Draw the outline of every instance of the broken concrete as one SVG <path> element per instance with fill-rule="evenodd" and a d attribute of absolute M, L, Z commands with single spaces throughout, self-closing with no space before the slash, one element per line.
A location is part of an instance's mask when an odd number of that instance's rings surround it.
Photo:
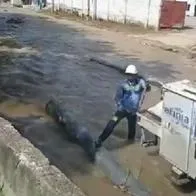
<path fill-rule="evenodd" d="M 23 22 L 25 21 L 20 18 L 11 18 L 7 20 L 6 23 L 13 24 L 18 24 L 25 23 Z"/>
<path fill-rule="evenodd" d="M 55 167 L 50 164 L 47 158 L 26 139 L 22 137 L 14 127 L 7 121 L 1 118 L 0 119 L 0 174 L 1 178 L 0 185 L 2 187 L 2 191 L 7 193 L 5 195 L 10 195 L 21 196 L 60 196 L 84 196 L 84 193 L 63 174 Z M 9 186 L 9 194 L 7 192 Z"/>
<path fill-rule="evenodd" d="M 11 5 L 15 6 L 16 7 L 22 7 L 23 3 L 22 4 L 22 0 L 11 0 Z"/>

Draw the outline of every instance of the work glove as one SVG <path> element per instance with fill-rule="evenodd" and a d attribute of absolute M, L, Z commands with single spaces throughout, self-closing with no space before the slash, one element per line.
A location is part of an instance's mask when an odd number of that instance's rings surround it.
<path fill-rule="evenodd" d="M 122 110 L 122 106 L 120 102 L 118 102 L 117 101 L 116 106 L 118 110 Z"/>
<path fill-rule="evenodd" d="M 149 92 L 151 91 L 151 86 L 148 82 L 146 86 L 146 91 Z"/>

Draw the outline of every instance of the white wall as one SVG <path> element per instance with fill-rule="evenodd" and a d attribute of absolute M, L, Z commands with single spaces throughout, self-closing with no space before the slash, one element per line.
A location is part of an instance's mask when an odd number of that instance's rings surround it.
<path fill-rule="evenodd" d="M 194 16 L 196 1 L 196 0 L 176 0 L 179 1 L 185 2 L 184 1 L 188 3 L 186 4 L 190 4 L 190 9 L 186 11 L 186 15 L 189 16 Z"/>
<path fill-rule="evenodd" d="M 123 22 L 126 20 L 127 23 L 141 23 L 145 26 L 149 26 L 147 25 L 153 26 L 156 28 L 158 27 L 160 12 L 161 0 L 90 0 L 90 10 L 91 16 L 96 13 L 96 17 L 101 19 L 114 21 L 119 22 Z M 60 1 L 61 6 L 59 7 L 64 7 L 76 9 L 80 11 L 82 10 L 83 13 L 87 13 L 88 6 L 88 0 L 58 0 L 54 0 L 55 4 L 59 4 L 59 1 Z M 52 0 L 48 0 L 48 4 L 52 2 Z"/>
<path fill-rule="evenodd" d="M 158 29 L 159 22 L 161 9 L 161 5 L 162 1 L 160 0 L 150 0 L 150 2 L 149 6 L 150 4 L 149 8 L 150 6 L 149 13 L 149 18 L 148 25 L 152 26 L 156 26 Z"/>
<path fill-rule="evenodd" d="M 110 1 L 106 0 L 97 0 L 97 7 L 96 5 L 97 9 L 97 13 L 96 11 L 97 17 L 98 18 L 100 18 L 106 20 L 108 19 L 108 2 Z"/>
<path fill-rule="evenodd" d="M 109 20 L 115 21 L 118 22 L 124 22 L 125 17 L 125 13 L 126 9 L 125 11 L 126 0 L 108 0 L 109 4 L 108 10 Z"/>
<path fill-rule="evenodd" d="M 147 15 L 148 17 L 148 2 L 149 0 L 144 1 L 142 0 L 129 0 L 127 4 L 127 20 L 131 22 L 135 22 L 134 21 L 142 23 L 145 25 L 146 25 L 148 19 Z"/>

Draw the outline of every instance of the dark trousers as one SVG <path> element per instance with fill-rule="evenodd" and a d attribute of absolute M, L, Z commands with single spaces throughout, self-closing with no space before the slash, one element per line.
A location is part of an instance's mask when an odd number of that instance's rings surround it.
<path fill-rule="evenodd" d="M 134 115 L 125 111 L 117 111 L 113 117 L 112 120 L 109 121 L 101 135 L 99 136 L 99 140 L 100 142 L 104 142 L 111 134 L 116 126 L 123 118 L 127 118 L 128 122 L 128 139 L 131 140 L 135 138 L 136 129 L 137 115 Z"/>

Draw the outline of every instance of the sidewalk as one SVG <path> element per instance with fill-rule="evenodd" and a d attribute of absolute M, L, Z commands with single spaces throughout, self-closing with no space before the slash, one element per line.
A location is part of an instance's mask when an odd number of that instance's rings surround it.
<path fill-rule="evenodd" d="M 146 41 L 146 44 L 166 50 L 174 52 L 183 52 L 187 53 L 189 58 L 195 58 L 196 56 L 196 17 L 186 17 L 185 22 L 185 29 L 183 30 L 162 30 L 155 34 L 148 33 L 144 35 L 137 35 L 133 36 L 143 40 Z"/>
<path fill-rule="evenodd" d="M 192 48 L 194 48 L 196 44 L 196 29 L 186 29 L 188 30 L 183 30 L 178 32 L 172 31 L 164 31 L 154 34 L 135 35 L 128 35 L 139 39 L 143 39 L 144 42 L 148 45 L 155 46 L 153 47 L 158 47 L 162 49 L 174 52 L 192 52 Z"/>

